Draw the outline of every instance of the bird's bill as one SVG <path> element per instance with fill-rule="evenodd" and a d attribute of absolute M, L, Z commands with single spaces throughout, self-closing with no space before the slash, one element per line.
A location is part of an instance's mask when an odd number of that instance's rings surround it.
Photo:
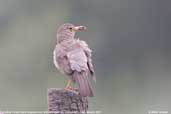
<path fill-rule="evenodd" d="M 82 30 L 86 30 L 86 26 L 76 26 L 72 28 L 74 29 L 72 30 L 77 31 Z"/>

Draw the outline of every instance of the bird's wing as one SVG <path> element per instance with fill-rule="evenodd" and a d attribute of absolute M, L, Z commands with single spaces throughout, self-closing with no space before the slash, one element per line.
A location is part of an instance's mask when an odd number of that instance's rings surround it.
<path fill-rule="evenodd" d="M 95 82 L 96 82 L 96 77 L 95 73 L 92 62 L 92 53 L 91 55 L 92 51 L 88 46 L 88 44 L 84 41 L 80 40 L 76 40 L 78 41 L 80 45 L 83 49 L 87 58 L 87 62 L 88 68 L 92 77 Z"/>
<path fill-rule="evenodd" d="M 72 79 L 78 84 L 79 90 L 80 95 L 84 97 L 88 96 L 92 97 L 93 96 L 93 92 L 90 84 L 89 81 L 88 77 L 89 69 L 87 64 L 88 60 L 86 55 L 82 47 L 76 43 L 73 47 L 70 47 L 74 50 L 69 51 L 67 54 L 68 59 L 70 62 L 70 66 L 73 71 Z"/>
<path fill-rule="evenodd" d="M 79 71 L 77 72 L 86 71 L 88 70 L 87 62 L 87 58 L 85 54 L 83 49 L 78 47 L 75 47 L 75 48 L 67 53 L 67 57 L 69 61 L 71 69 L 74 71 Z"/>
<path fill-rule="evenodd" d="M 67 52 L 63 50 L 63 48 L 58 44 L 55 48 L 53 54 L 53 60 L 56 67 L 62 72 L 69 75 L 70 74 L 72 73 L 72 69 L 71 69 L 69 61 L 67 57 Z"/>

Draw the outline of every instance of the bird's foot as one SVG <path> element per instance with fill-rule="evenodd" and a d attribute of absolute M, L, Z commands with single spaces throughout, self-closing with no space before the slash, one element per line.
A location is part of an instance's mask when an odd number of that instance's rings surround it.
<path fill-rule="evenodd" d="M 67 86 L 66 88 L 65 86 L 65 90 L 70 91 L 72 90 L 72 87 L 71 86 Z"/>
<path fill-rule="evenodd" d="M 65 90 L 71 91 L 72 89 L 71 84 L 71 80 L 68 80 L 67 84 L 65 88 Z"/>

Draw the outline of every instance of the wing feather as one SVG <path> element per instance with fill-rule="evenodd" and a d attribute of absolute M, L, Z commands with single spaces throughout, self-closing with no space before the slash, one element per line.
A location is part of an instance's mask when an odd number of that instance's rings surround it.
<path fill-rule="evenodd" d="M 87 57 L 87 64 L 91 75 L 94 81 L 96 82 L 96 77 L 94 69 L 92 62 L 92 51 L 88 46 L 88 44 L 84 41 L 79 40 L 80 43 L 83 48 L 85 53 Z"/>
<path fill-rule="evenodd" d="M 86 71 L 88 69 L 87 62 L 87 58 L 84 52 L 81 48 L 77 48 L 77 49 L 71 51 L 67 53 L 67 57 L 69 60 L 71 68 L 73 71 L 79 71 L 77 72 Z"/>

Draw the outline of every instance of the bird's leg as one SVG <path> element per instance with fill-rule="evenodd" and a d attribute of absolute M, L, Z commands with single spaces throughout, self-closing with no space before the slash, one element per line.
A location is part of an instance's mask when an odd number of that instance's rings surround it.
<path fill-rule="evenodd" d="M 70 80 L 69 79 L 65 88 L 67 90 L 72 90 L 71 83 L 73 81 Z"/>

